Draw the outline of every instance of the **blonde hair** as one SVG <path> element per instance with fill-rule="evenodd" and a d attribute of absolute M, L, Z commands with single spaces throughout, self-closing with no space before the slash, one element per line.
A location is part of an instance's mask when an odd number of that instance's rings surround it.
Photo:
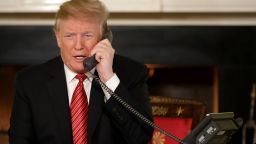
<path fill-rule="evenodd" d="M 59 24 L 61 20 L 64 20 L 69 18 L 70 17 L 83 20 L 98 20 L 102 25 L 103 28 L 104 26 L 104 25 L 107 21 L 107 20 L 109 13 L 104 4 L 98 0 L 71 0 L 63 3 L 56 14 L 55 19 L 54 29 L 55 31 L 59 31 Z"/>

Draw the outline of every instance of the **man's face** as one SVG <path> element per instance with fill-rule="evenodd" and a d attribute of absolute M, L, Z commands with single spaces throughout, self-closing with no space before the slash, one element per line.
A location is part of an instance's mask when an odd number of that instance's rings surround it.
<path fill-rule="evenodd" d="M 60 53 L 63 61 L 69 69 L 73 71 L 74 72 L 79 73 L 84 72 L 83 62 L 86 57 L 90 56 L 90 52 L 94 47 L 101 39 L 101 24 L 97 21 L 90 20 L 90 21 L 76 19 L 74 18 L 69 18 L 65 20 L 61 20 L 59 23 L 59 29 L 55 33 L 57 40 L 58 45 L 60 49 Z"/>

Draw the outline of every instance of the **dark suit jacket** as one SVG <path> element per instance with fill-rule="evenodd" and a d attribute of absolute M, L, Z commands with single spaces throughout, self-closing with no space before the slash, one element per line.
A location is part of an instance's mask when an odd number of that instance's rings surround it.
<path fill-rule="evenodd" d="M 17 75 L 16 82 L 16 91 L 11 120 L 11 126 L 9 130 L 10 144 L 72 144 L 72 131 L 70 119 L 70 112 L 68 100 L 67 88 L 63 63 L 60 57 L 55 58 L 46 63 L 23 70 Z M 149 127 L 139 120 L 132 114 L 125 109 L 111 97 L 105 104 L 104 99 L 104 94 L 100 86 L 93 81 L 89 106 L 89 126 L 88 134 L 89 144 L 145 144 L 151 139 L 153 128 Z M 114 71 L 121 81 L 115 92 L 137 110 L 148 118 L 152 120 L 151 108 L 147 90 L 147 86 L 145 82 L 147 74 L 145 66 L 123 57 L 115 55 L 113 66 Z"/>

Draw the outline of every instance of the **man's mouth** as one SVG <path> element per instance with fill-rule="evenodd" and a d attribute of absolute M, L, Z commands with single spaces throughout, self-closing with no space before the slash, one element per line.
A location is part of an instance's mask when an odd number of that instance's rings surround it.
<path fill-rule="evenodd" d="M 75 60 L 80 62 L 81 61 L 85 61 L 83 60 L 87 57 L 86 56 L 78 55 L 79 56 L 74 56 Z"/>

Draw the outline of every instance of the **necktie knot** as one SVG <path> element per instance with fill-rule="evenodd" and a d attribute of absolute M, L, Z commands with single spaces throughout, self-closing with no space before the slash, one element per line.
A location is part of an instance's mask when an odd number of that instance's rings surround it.
<path fill-rule="evenodd" d="M 74 77 L 76 78 L 80 81 L 78 82 L 82 82 L 86 79 L 86 75 L 84 74 L 78 74 Z"/>

